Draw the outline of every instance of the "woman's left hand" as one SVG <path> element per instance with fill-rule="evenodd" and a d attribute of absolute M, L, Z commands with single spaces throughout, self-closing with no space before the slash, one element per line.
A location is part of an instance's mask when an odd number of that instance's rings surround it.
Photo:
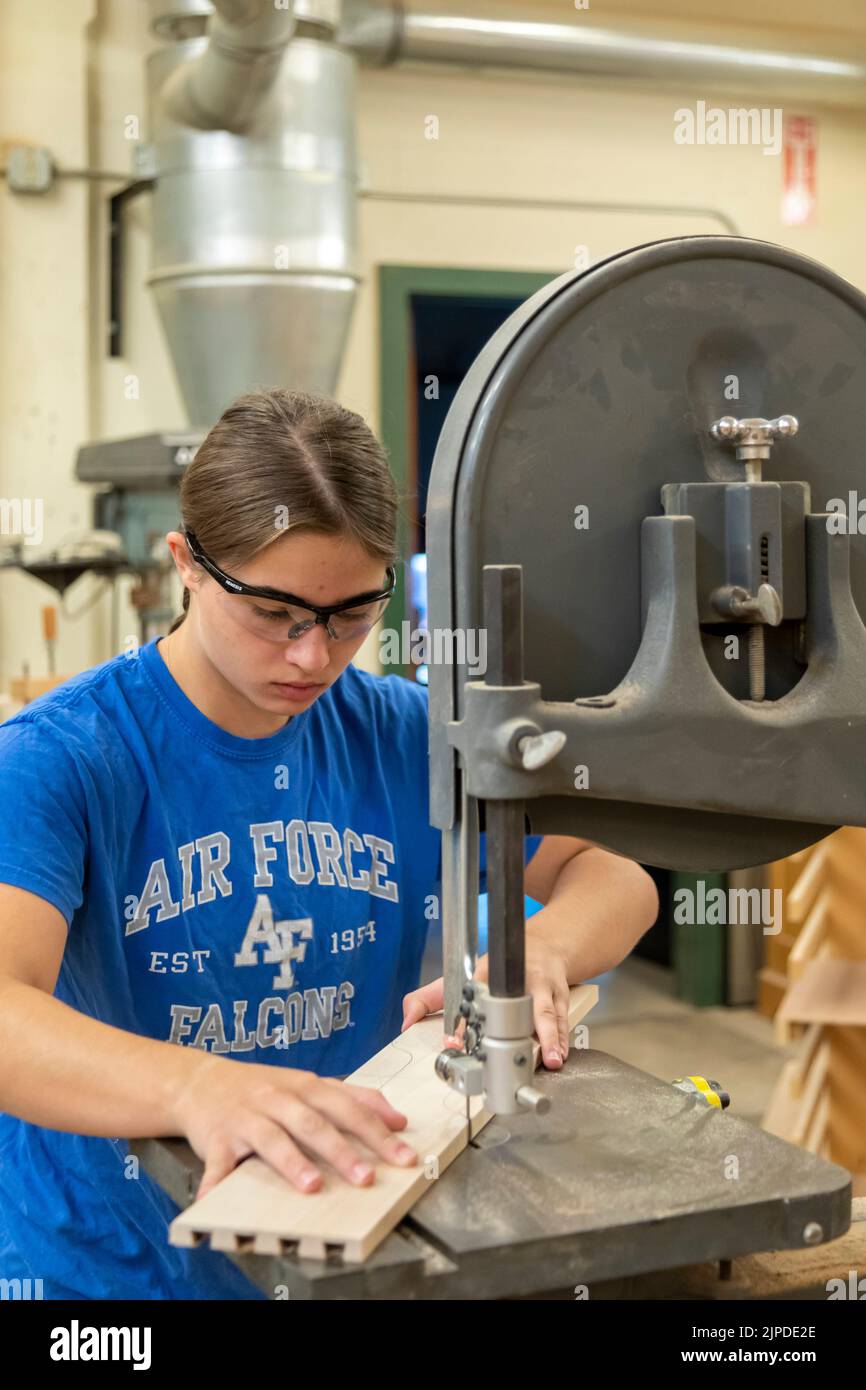
<path fill-rule="evenodd" d="M 560 1068 L 568 1055 L 569 1043 L 568 1014 L 569 986 L 564 955 L 544 936 L 528 927 L 526 934 L 526 992 L 532 996 L 535 1031 L 539 1039 L 544 1067 L 551 1069 Z M 406 995 L 403 1001 L 404 1018 L 401 1032 L 430 1014 L 440 1012 L 444 1006 L 444 982 L 441 978 Z M 478 959 L 475 978 L 487 981 L 487 955 Z"/>

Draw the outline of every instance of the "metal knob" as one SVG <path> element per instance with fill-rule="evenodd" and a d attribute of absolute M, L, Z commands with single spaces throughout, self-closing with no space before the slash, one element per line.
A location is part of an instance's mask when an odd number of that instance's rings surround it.
<path fill-rule="evenodd" d="M 567 742 L 567 735 L 561 731 L 549 731 L 535 736 L 531 735 L 520 738 L 517 745 L 522 764 L 525 770 L 533 771 L 544 766 L 555 758 Z"/>
<path fill-rule="evenodd" d="M 759 587 L 756 595 L 743 600 L 738 608 L 743 615 L 757 616 L 761 622 L 771 626 L 778 626 L 782 618 L 782 604 L 780 596 L 774 587 L 768 583 L 762 583 Z"/>
<path fill-rule="evenodd" d="M 746 481 L 761 482 L 761 463 L 769 459 L 772 445 L 777 439 L 791 437 L 799 431 L 799 421 L 792 415 L 785 414 L 770 420 L 760 417 L 738 419 L 732 416 L 721 417 L 710 426 L 710 433 L 718 442 L 735 445 L 737 459 L 746 465 Z"/>
<path fill-rule="evenodd" d="M 561 731 L 543 731 L 535 722 L 524 717 L 515 717 L 505 722 L 497 729 L 496 739 L 500 755 L 512 765 L 528 771 L 534 771 L 552 761 L 559 753 L 567 741 L 567 735 Z"/>
<path fill-rule="evenodd" d="M 438 1076 L 444 1081 L 449 1082 L 452 1076 L 453 1062 L 466 1054 L 459 1048 L 448 1048 L 440 1052 L 437 1056 L 434 1064 L 434 1068 Z"/>
<path fill-rule="evenodd" d="M 770 584 L 765 582 L 760 585 L 756 594 L 751 596 L 745 588 L 738 586 L 727 586 L 713 592 L 712 601 L 715 608 L 724 615 L 736 618 L 755 618 L 758 622 L 774 627 L 780 624 L 783 614 L 782 600 L 777 590 Z"/>
<path fill-rule="evenodd" d="M 516 1097 L 520 1104 L 538 1114 L 546 1114 L 550 1109 L 550 1101 L 548 1097 L 530 1086 L 521 1086 L 516 1092 Z"/>
<path fill-rule="evenodd" d="M 711 425 L 710 432 L 717 441 L 748 446 L 769 446 L 778 438 L 790 437 L 798 433 L 799 423 L 795 416 L 786 414 L 770 420 L 760 417 L 738 419 L 732 416 L 722 417 Z"/>

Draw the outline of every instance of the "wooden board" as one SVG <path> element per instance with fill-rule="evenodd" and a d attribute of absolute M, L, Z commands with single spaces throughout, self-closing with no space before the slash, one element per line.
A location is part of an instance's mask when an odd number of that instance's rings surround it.
<path fill-rule="evenodd" d="M 26 676 L 10 678 L 9 689 L 12 699 L 21 704 L 26 704 L 71 679 L 72 675 L 55 675 L 44 677 L 36 677 Z"/>
<path fill-rule="evenodd" d="M 319 1192 L 302 1194 L 260 1158 L 252 1156 L 175 1219 L 168 1230 L 171 1244 L 192 1247 L 209 1237 L 213 1249 L 266 1254 L 296 1253 L 301 1257 L 322 1258 L 338 1250 L 345 1262 L 363 1261 L 469 1142 L 465 1101 L 434 1074 L 434 1059 L 443 1046 L 443 1018 L 438 1014 L 414 1025 L 350 1076 L 345 1083 L 376 1087 L 409 1121 L 401 1136 L 419 1153 L 419 1161 L 413 1168 L 398 1168 L 376 1159 L 376 1181 L 369 1187 L 354 1187 L 320 1158 L 314 1159 L 325 1179 Z M 569 1026 L 572 1030 L 597 1002 L 598 986 L 584 984 L 570 990 Z M 476 1097 L 470 1103 L 470 1124 L 472 1137 L 492 1118 Z M 534 1044 L 533 1065 L 537 1065 L 540 1048 Z M 362 1141 L 352 1140 L 366 1156 Z"/>
<path fill-rule="evenodd" d="M 798 1076 L 798 1060 L 792 1059 L 785 1063 L 761 1122 L 761 1127 L 770 1133 L 784 1139 L 788 1138 L 797 1120 L 800 1102 L 794 1091 Z"/>
<path fill-rule="evenodd" d="M 769 1104 L 761 1123 L 762 1128 L 790 1142 L 795 1142 L 794 1135 L 798 1128 L 804 1129 L 811 1122 L 809 1117 L 816 1104 L 814 1076 L 816 1062 L 821 1046 L 829 1047 L 824 1029 L 818 1023 L 809 1027 L 805 1036 L 798 1056 L 786 1062 L 778 1079 Z M 809 1106 L 805 1127 L 800 1123 L 805 1104 Z M 826 1075 L 826 1061 L 825 1057 L 822 1081 Z M 810 1092 L 813 1097 L 810 1105 L 808 1100 Z"/>
<path fill-rule="evenodd" d="M 826 958 L 808 961 L 800 978 L 792 985 L 778 1011 L 778 1017 L 782 1022 L 819 1023 L 861 1026 L 866 1025 L 866 961 Z"/>
<path fill-rule="evenodd" d="M 759 1012 L 769 1018 L 773 1018 L 786 991 L 788 984 L 787 974 L 764 967 L 758 974 L 759 988 Z"/>
<path fill-rule="evenodd" d="M 785 974 L 790 953 L 797 939 L 795 935 L 782 931 L 777 934 L 765 937 L 763 966 L 774 973 Z"/>
<path fill-rule="evenodd" d="M 827 946 L 832 895 L 829 887 L 825 886 L 819 892 L 798 934 L 794 939 L 787 962 L 788 978 L 793 982 L 803 974 L 807 962 L 817 956 L 822 947 Z"/>
<path fill-rule="evenodd" d="M 812 1126 L 815 1112 L 821 1102 L 828 1079 L 830 1060 L 830 1043 L 825 1038 L 819 1045 L 807 1075 L 803 1092 L 798 1101 L 797 1113 L 790 1136 L 790 1142 L 803 1146 L 807 1134 Z"/>
<path fill-rule="evenodd" d="M 814 847 L 804 867 L 788 893 L 785 908 L 786 924 L 801 924 L 807 915 L 817 895 L 824 884 L 827 865 L 829 838 Z"/>

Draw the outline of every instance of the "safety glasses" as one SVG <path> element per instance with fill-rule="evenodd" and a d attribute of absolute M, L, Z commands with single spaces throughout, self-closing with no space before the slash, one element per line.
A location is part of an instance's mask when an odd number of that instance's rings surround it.
<path fill-rule="evenodd" d="M 231 606 L 232 613 L 250 633 L 269 641 L 280 643 L 297 639 L 315 625 L 322 624 L 333 641 L 345 641 L 361 638 L 373 628 L 383 614 L 396 587 L 396 572 L 393 566 L 387 566 L 389 587 L 382 591 L 366 593 L 339 604 L 325 607 L 314 605 L 296 596 L 272 588 L 251 586 L 227 574 L 200 547 L 194 533 L 186 528 L 184 532 L 191 558 L 212 577 L 225 592 L 240 600 Z"/>

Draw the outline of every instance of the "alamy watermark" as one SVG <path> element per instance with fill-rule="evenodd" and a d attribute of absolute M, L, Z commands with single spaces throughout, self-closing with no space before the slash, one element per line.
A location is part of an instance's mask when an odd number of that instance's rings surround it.
<path fill-rule="evenodd" d="M 825 1286 L 827 1291 L 828 1301 L 839 1300 L 866 1301 L 866 1277 L 859 1277 L 859 1271 L 849 1269 L 847 1283 L 842 1277 L 835 1277 L 828 1279 Z"/>
<path fill-rule="evenodd" d="M 761 145 L 764 155 L 779 155 L 782 147 L 782 108 L 707 108 L 705 101 L 699 100 L 694 108 L 679 108 L 674 113 L 674 142 L 683 145 Z"/>
<path fill-rule="evenodd" d="M 413 628 L 408 620 L 403 620 L 399 633 L 393 628 L 383 630 L 379 637 L 379 658 L 383 667 L 390 665 L 439 665 L 456 664 L 467 667 L 471 679 L 483 677 L 487 668 L 487 629 L 469 629 Z"/>
<path fill-rule="evenodd" d="M 44 515 L 44 504 L 42 498 L 0 498 L 0 535 L 22 537 L 25 545 L 40 545 L 44 537 L 43 519 Z"/>
<path fill-rule="evenodd" d="M 833 535 L 866 535 L 866 498 L 861 498 L 855 490 L 849 490 L 847 499 L 839 498 L 828 499 L 825 510 L 827 514 L 826 526 L 828 534 Z"/>
<path fill-rule="evenodd" d="M 0 1300 L 27 1301 L 44 1299 L 43 1282 L 41 1278 L 32 1279 L 28 1277 L 23 1279 L 19 1278 L 0 1278 Z"/>
<path fill-rule="evenodd" d="M 148 1326 L 96 1326 L 82 1325 L 78 1319 L 72 1319 L 69 1326 L 59 1325 L 52 1329 L 49 1356 L 54 1361 L 131 1361 L 134 1370 L 148 1370 L 151 1365 L 151 1345 L 152 1329 Z"/>
<path fill-rule="evenodd" d="M 699 879 L 696 889 L 683 887 L 674 891 L 674 922 L 679 925 L 734 925 L 741 924 L 761 926 L 765 935 L 776 935 L 782 930 L 783 896 L 782 889 L 717 887 L 708 889 L 705 880 Z"/>

